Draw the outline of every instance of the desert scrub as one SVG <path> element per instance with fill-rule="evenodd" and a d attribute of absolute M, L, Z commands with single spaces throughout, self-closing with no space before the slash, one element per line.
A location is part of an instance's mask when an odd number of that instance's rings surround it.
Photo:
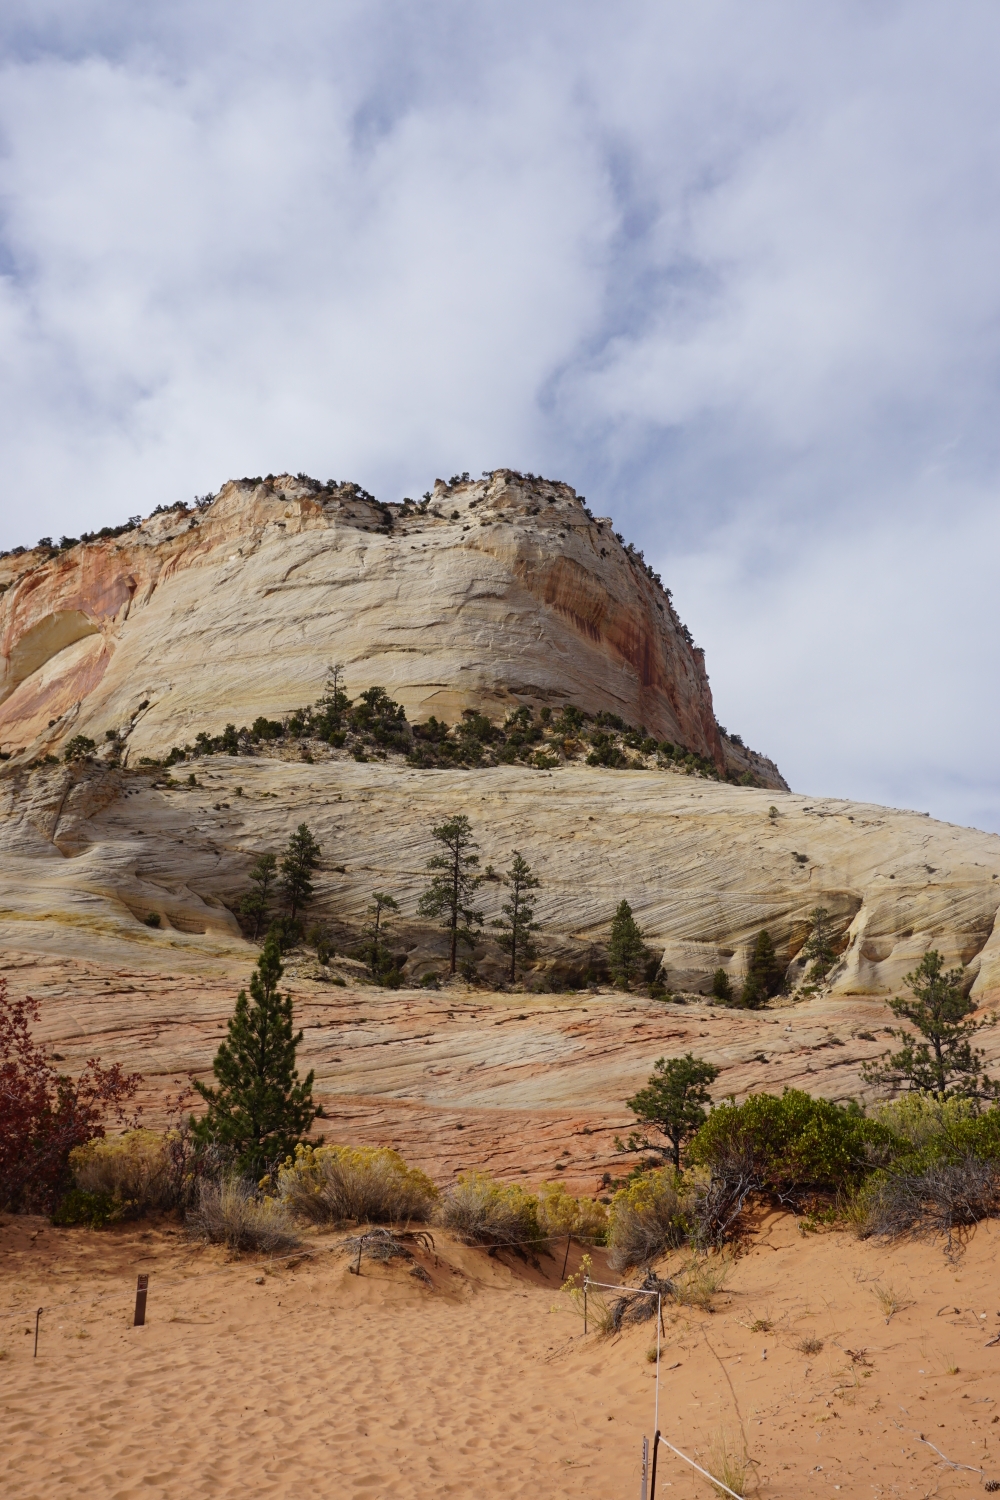
<path fill-rule="evenodd" d="M 158 1133 L 147 1129 L 136 1129 L 119 1136 L 96 1139 L 71 1151 L 69 1161 L 75 1187 L 80 1193 L 93 1195 L 115 1206 L 111 1218 L 136 1217 L 153 1209 L 168 1209 L 177 1203 L 178 1189 L 172 1144 L 176 1135 Z"/>
<path fill-rule="evenodd" d="M 187 1216 L 187 1227 L 192 1236 L 213 1243 L 223 1244 L 233 1251 L 257 1251 L 272 1255 L 293 1249 L 301 1242 L 284 1204 L 273 1198 L 265 1196 L 249 1180 L 233 1177 L 217 1181 L 205 1178 L 199 1181 L 195 1204 Z"/>
<path fill-rule="evenodd" d="M 615 1194 L 610 1207 L 608 1241 L 610 1249 L 609 1264 L 614 1271 L 622 1272 L 635 1265 L 647 1264 L 667 1250 L 679 1247 L 688 1238 L 689 1228 L 687 1209 L 690 1189 L 686 1180 L 671 1169 L 664 1168 L 648 1172 L 635 1178 Z"/>
<path fill-rule="evenodd" d="M 84 1225 L 97 1228 L 139 1217 L 152 1210 L 174 1208 L 181 1200 L 187 1185 L 184 1172 L 185 1154 L 179 1131 L 160 1133 L 136 1128 L 116 1137 L 99 1138 L 74 1149 L 68 1158 L 74 1184 L 63 1194 L 53 1215 L 53 1222 L 63 1226 Z"/>
<path fill-rule="evenodd" d="M 545 1237 L 539 1222 L 539 1200 L 519 1185 L 496 1182 L 487 1172 L 473 1170 L 459 1174 L 456 1185 L 444 1195 L 439 1212 L 439 1222 L 457 1233 L 467 1243 L 494 1246 L 538 1245 Z"/>
<path fill-rule="evenodd" d="M 438 1196 L 437 1189 L 424 1173 L 408 1166 L 400 1155 L 391 1149 L 372 1147 L 322 1146 L 299 1145 L 278 1171 L 278 1196 L 284 1208 L 313 1222 L 359 1221 L 378 1223 L 429 1219 Z"/>
<path fill-rule="evenodd" d="M 573 1197 L 561 1183 L 544 1183 L 538 1192 L 538 1224 L 547 1239 L 559 1239 L 571 1234 L 594 1244 L 603 1244 L 607 1234 L 608 1216 L 604 1205 L 594 1199 Z"/>
<path fill-rule="evenodd" d="M 672 1275 L 671 1280 L 674 1298 L 681 1305 L 699 1308 L 704 1311 L 712 1311 L 714 1299 L 724 1288 L 731 1268 L 731 1261 L 724 1255 L 697 1255 Z"/>

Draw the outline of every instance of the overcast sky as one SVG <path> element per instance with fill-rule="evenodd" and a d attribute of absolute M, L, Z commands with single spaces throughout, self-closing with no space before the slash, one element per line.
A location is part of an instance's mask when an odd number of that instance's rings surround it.
<path fill-rule="evenodd" d="M 286 469 L 358 481 L 385 500 L 423 492 L 436 477 L 506 465 L 568 480 L 656 563 L 707 658 L 719 720 L 777 760 L 795 790 L 877 800 L 1000 831 L 997 574 L 1000 533 L 1000 10 L 995 3 L 797 3 L 412 0 L 348 2 L 7 0 L 0 14 L 0 547 L 92 528 L 217 488 L 228 477 Z"/>

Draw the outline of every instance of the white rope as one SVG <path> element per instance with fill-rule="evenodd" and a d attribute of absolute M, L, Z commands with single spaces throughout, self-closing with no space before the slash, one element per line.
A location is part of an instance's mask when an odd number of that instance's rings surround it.
<path fill-rule="evenodd" d="M 705 1477 L 709 1479 L 711 1483 L 731 1496 L 736 1500 L 744 1500 L 744 1497 L 737 1494 L 716 1477 L 706 1470 L 660 1435 L 658 1440 L 670 1449 Z"/>
<path fill-rule="evenodd" d="M 635 1294 L 661 1296 L 660 1292 L 653 1289 L 646 1289 L 621 1285 L 602 1283 L 593 1280 L 587 1277 L 584 1283 L 586 1285 Z"/>

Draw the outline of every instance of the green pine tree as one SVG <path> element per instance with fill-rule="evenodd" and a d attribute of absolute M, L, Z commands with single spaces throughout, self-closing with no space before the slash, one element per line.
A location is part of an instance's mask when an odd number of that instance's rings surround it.
<path fill-rule="evenodd" d="M 296 832 L 291 837 L 281 860 L 281 873 L 279 885 L 284 900 L 289 909 L 290 920 L 294 921 L 298 912 L 310 904 L 314 898 L 314 889 L 311 877 L 319 862 L 321 850 L 305 823 L 301 823 Z"/>
<path fill-rule="evenodd" d="M 254 922 L 252 936 L 255 942 L 260 931 L 267 923 L 270 900 L 270 891 L 277 873 L 277 858 L 272 852 L 259 855 L 249 871 L 249 878 L 253 885 L 252 889 L 244 894 L 239 903 L 239 911 Z"/>
<path fill-rule="evenodd" d="M 608 948 L 609 967 L 614 981 L 627 991 L 632 981 L 643 969 L 648 957 L 641 930 L 635 921 L 629 903 L 623 899 L 620 903 L 613 918 Z"/>
<path fill-rule="evenodd" d="M 711 992 L 714 998 L 720 1002 L 727 1005 L 732 1003 L 733 995 L 732 985 L 727 971 L 721 966 L 716 969 L 713 976 Z"/>
<path fill-rule="evenodd" d="M 1000 1083 L 989 1078 L 983 1070 L 984 1051 L 971 1045 L 977 1033 L 996 1024 L 996 1014 L 977 1020 L 970 1019 L 977 1005 L 962 993 L 963 972 L 959 967 L 945 972 L 942 956 L 936 949 L 926 952 L 916 970 L 904 977 L 913 997 L 895 997 L 888 1002 L 895 1016 L 911 1023 L 918 1035 L 900 1028 L 890 1033 L 903 1044 L 899 1051 L 861 1066 L 862 1080 L 874 1087 L 927 1092 L 942 1101 L 951 1097 L 998 1100 Z"/>
<path fill-rule="evenodd" d="M 703 1106 L 711 1102 L 707 1087 L 719 1076 L 719 1068 L 688 1053 L 684 1057 L 658 1060 L 646 1086 L 625 1103 L 642 1123 L 655 1127 L 670 1143 L 669 1148 L 649 1141 L 645 1133 L 631 1132 L 625 1145 L 616 1137 L 616 1146 L 623 1151 L 653 1150 L 672 1159 L 675 1170 L 680 1170 L 680 1154 L 684 1142 L 699 1129 L 707 1117 Z"/>
<path fill-rule="evenodd" d="M 477 848 L 467 816 L 458 815 L 432 830 L 432 835 L 443 847 L 443 852 L 432 857 L 425 867 L 430 871 L 436 871 L 418 905 L 419 915 L 443 919 L 443 925 L 450 934 L 450 973 L 455 974 L 457 965 L 457 945 L 460 940 L 473 948 L 475 941 L 471 928 L 484 922 L 483 915 L 469 904 L 483 878 L 472 873 L 479 865 L 478 856 L 470 851 Z"/>
<path fill-rule="evenodd" d="M 283 972 L 276 942 L 267 940 L 250 981 L 250 1001 L 242 989 L 228 1024 L 228 1038 L 221 1043 L 212 1066 L 218 1087 L 194 1080 L 194 1087 L 208 1105 L 207 1113 L 191 1125 L 197 1143 L 214 1147 L 238 1172 L 259 1176 L 273 1160 L 289 1155 L 322 1111 L 312 1101 L 313 1071 L 300 1083 L 295 1063 L 297 1046 L 301 1043 L 303 1032 L 293 1033 L 293 1009 L 290 995 L 281 996 L 277 988 Z"/>
<path fill-rule="evenodd" d="M 390 894 L 374 890 L 368 910 L 369 920 L 363 929 L 365 959 L 374 980 L 383 981 L 390 972 L 396 972 L 385 940 L 388 924 L 386 914 L 400 911 L 398 903 Z"/>
<path fill-rule="evenodd" d="M 765 929 L 758 933 L 751 955 L 739 1003 L 742 1008 L 753 1009 L 763 1008 L 768 999 L 779 993 L 783 982 L 782 970 L 770 935 Z"/>
<path fill-rule="evenodd" d="M 502 951 L 510 956 L 509 982 L 514 983 L 518 964 L 522 966 L 535 956 L 536 950 L 532 941 L 532 934 L 540 929 L 540 924 L 534 920 L 534 902 L 528 893 L 541 885 L 519 852 L 514 849 L 512 862 L 508 871 L 501 877 L 510 894 L 508 900 L 502 904 L 502 917 L 494 920 L 491 925 L 500 931 L 498 943 Z"/>
<path fill-rule="evenodd" d="M 806 976 L 810 983 L 817 983 L 825 979 L 836 959 L 836 955 L 829 932 L 829 911 L 823 907 L 816 907 L 809 914 L 812 925 L 810 934 L 802 948 L 802 957 L 814 960 Z"/>

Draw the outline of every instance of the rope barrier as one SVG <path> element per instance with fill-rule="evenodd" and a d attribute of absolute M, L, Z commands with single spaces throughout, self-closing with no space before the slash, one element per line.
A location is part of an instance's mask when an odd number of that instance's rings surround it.
<path fill-rule="evenodd" d="M 157 1276 L 157 1288 L 186 1285 L 196 1278 L 200 1281 L 232 1271 L 251 1270 L 309 1257 L 316 1252 L 334 1251 L 340 1248 L 343 1241 L 306 1245 L 283 1256 L 269 1257 L 265 1260 L 232 1263 L 205 1272 L 193 1271 L 187 1275 L 164 1280 Z M 510 1248 L 538 1247 L 548 1241 L 528 1240 L 519 1240 L 494 1244 L 480 1244 L 472 1241 L 472 1247 L 487 1250 Z M 0 1320 L 11 1320 L 35 1314 L 32 1307 L 8 1313 L 0 1313 Z M 76 1305 L 78 1298 L 47 1306 L 46 1312 L 52 1312 Z M 597 1249 L 597 1242 L 586 1237 L 573 1234 L 572 1238 L 582 1245 Z M 92 1305 L 101 1300 L 105 1294 L 99 1291 Z M 114 1294 L 114 1289 L 108 1287 L 108 1294 Z M 629 1288 L 623 1290 L 639 1290 Z"/>
<path fill-rule="evenodd" d="M 658 1442 L 663 1444 L 704 1476 L 709 1479 L 712 1484 L 737 1500 L 744 1500 L 744 1497 L 739 1495 L 728 1487 L 719 1479 L 701 1466 L 664 1438 L 662 1434 L 658 1434 Z"/>

